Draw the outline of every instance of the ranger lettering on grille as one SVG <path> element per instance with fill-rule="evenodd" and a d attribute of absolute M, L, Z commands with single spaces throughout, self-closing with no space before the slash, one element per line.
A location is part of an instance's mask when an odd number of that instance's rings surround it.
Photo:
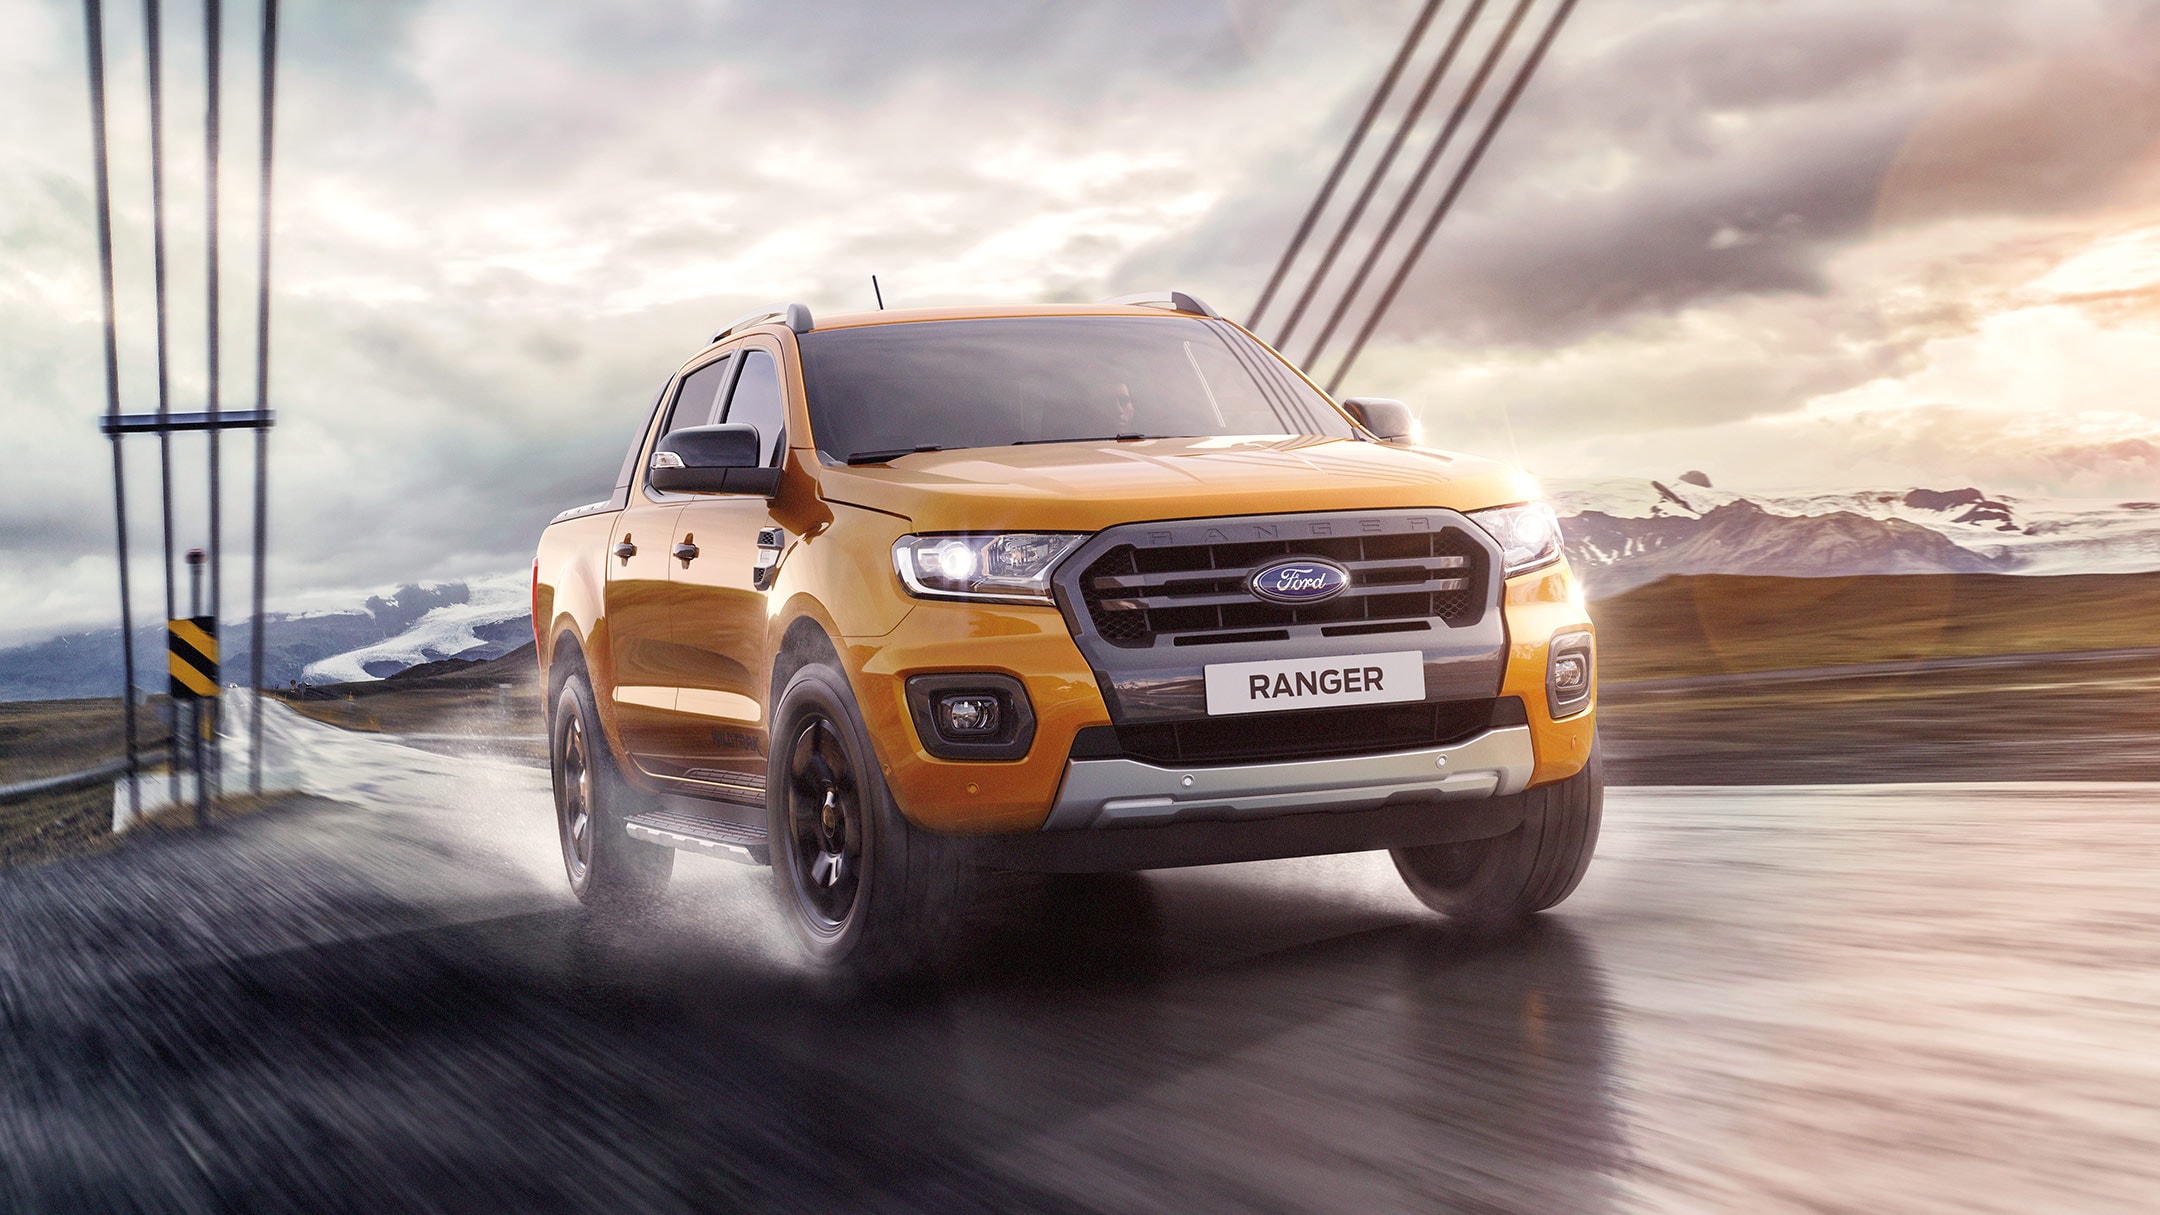
<path fill-rule="evenodd" d="M 1267 675 L 1254 674 L 1249 679 L 1249 691 L 1254 698 L 1265 699 L 1278 696 L 1349 693 L 1384 690 L 1382 668 L 1363 666 L 1276 674 L 1271 681 Z"/>

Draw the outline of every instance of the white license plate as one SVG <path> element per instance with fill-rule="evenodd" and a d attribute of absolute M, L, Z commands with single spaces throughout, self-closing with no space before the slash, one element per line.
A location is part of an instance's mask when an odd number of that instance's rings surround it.
<path fill-rule="evenodd" d="M 1208 714 L 1227 715 L 1423 700 L 1425 694 L 1422 653 L 1404 652 L 1205 665 L 1204 670 Z"/>

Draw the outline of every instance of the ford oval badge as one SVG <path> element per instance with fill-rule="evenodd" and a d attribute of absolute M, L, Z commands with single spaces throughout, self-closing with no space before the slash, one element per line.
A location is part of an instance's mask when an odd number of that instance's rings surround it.
<path fill-rule="evenodd" d="M 1341 594 L 1350 584 L 1350 572 L 1333 562 L 1307 558 L 1276 562 L 1255 572 L 1249 582 L 1250 592 L 1262 599 L 1283 604 L 1300 605 L 1322 602 Z"/>

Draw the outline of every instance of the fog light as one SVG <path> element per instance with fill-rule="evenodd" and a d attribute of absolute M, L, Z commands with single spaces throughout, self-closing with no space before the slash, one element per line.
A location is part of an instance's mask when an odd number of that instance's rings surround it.
<path fill-rule="evenodd" d="M 1035 720 L 1027 692 L 1018 679 L 1003 673 L 958 671 L 920 674 L 907 676 L 905 696 L 916 736 L 926 754 L 941 760 L 1010 761 L 1026 758 L 1035 734 Z"/>
<path fill-rule="evenodd" d="M 1555 719 L 1568 716 L 1587 708 L 1592 695 L 1594 672 L 1594 641 L 1589 633 L 1575 632 L 1555 636 L 1550 643 L 1547 688 L 1549 713 Z"/>
<path fill-rule="evenodd" d="M 1571 654 L 1558 657 L 1553 664 L 1553 686 L 1564 694 L 1580 689 L 1586 685 L 1588 676 L 1587 663 L 1582 655 Z"/>
<path fill-rule="evenodd" d="M 988 693 L 962 692 L 941 694 L 934 699 L 935 721 L 939 734 L 955 740 L 975 740 L 988 738 L 998 734 L 1003 723 L 999 697 Z"/>

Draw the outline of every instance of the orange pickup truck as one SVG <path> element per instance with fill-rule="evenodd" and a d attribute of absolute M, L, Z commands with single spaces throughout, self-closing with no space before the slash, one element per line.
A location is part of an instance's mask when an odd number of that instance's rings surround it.
<path fill-rule="evenodd" d="M 1410 412 L 1392 400 L 1332 400 L 1271 349 L 1188 294 L 1091 305 L 875 312 L 816 318 L 800 303 L 746 317 L 723 330 L 667 382 L 634 438 L 610 498 L 560 514 L 541 536 L 533 573 L 533 617 L 547 697 L 558 825 L 570 885 L 587 905 L 622 908 L 659 897 L 680 849 L 771 865 L 782 904 L 815 959 L 850 965 L 922 958 L 978 868 L 1100 872 L 1387 848 L 1413 893 L 1447 916 L 1492 923 L 1555 905 L 1579 882 L 1594 848 L 1603 798 L 1595 729 L 1594 632 L 1550 512 L 1526 475 L 1487 461 L 1412 445 Z"/>

